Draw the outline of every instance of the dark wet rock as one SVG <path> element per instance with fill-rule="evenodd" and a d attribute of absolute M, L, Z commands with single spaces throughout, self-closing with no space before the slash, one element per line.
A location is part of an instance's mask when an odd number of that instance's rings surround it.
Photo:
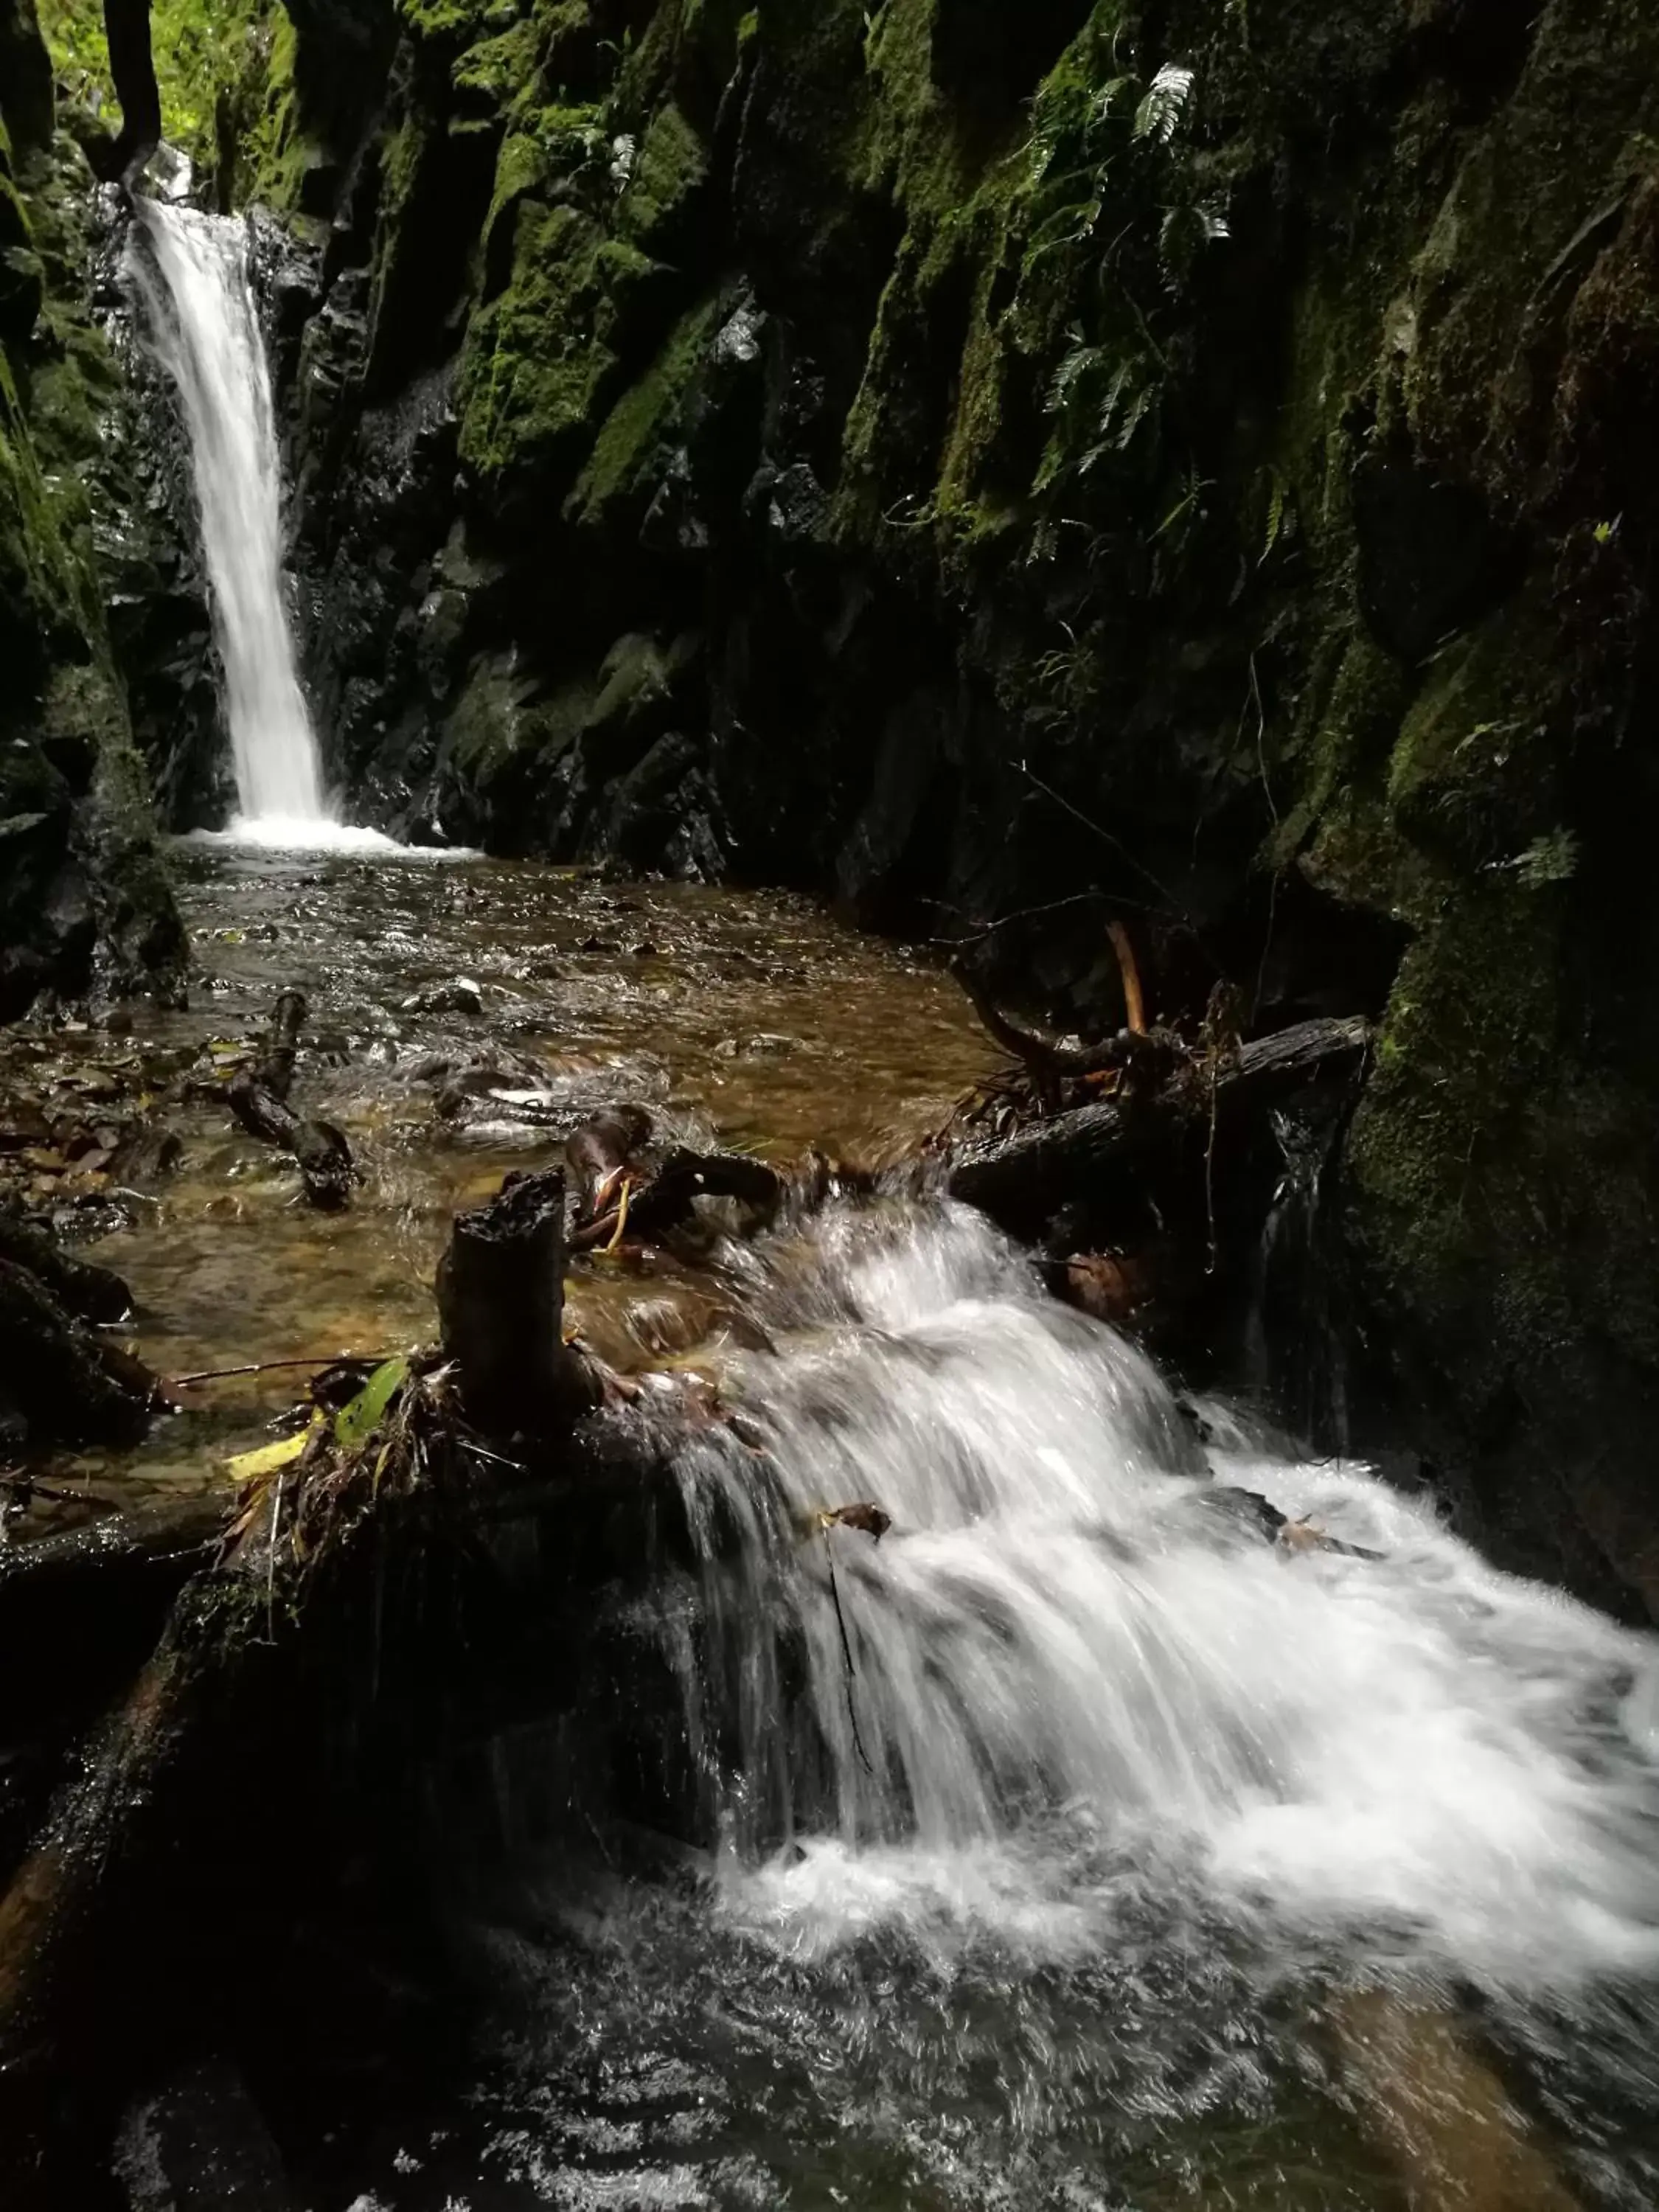
<path fill-rule="evenodd" d="M 714 1057 L 722 1060 L 736 1060 L 781 1057 L 801 1049 L 801 1041 L 798 1038 L 777 1033 L 759 1033 L 744 1037 L 724 1040 L 714 1047 Z"/>
<path fill-rule="evenodd" d="M 118 2132 L 112 2166 L 130 2212 L 297 2212 L 298 2198 L 290 2191 L 276 2142 L 240 2075 L 228 2061 L 210 2059 L 191 2066 L 128 2109 Z"/>
<path fill-rule="evenodd" d="M 483 996 L 477 983 L 462 977 L 426 987 L 402 1001 L 402 1011 L 422 1015 L 459 1014 L 477 1017 L 483 1012 Z"/>

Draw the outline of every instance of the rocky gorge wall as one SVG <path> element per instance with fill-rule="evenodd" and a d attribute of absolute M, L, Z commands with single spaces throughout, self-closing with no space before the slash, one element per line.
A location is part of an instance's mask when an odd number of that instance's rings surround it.
<path fill-rule="evenodd" d="M 869 922 L 965 942 L 998 981 L 1059 1019 L 1121 1018 L 1106 921 L 1130 925 L 1157 1012 L 1195 1017 L 1221 981 L 1256 1028 L 1315 1011 L 1370 1012 L 1382 1025 L 1365 1091 L 1324 1177 L 1319 1238 L 1353 1370 L 1352 1418 L 1411 1440 L 1517 1559 L 1619 1603 L 1659 1602 L 1659 1504 L 1647 1466 L 1659 1371 L 1655 1229 L 1656 920 L 1647 851 L 1654 775 L 1653 552 L 1659 500 L 1659 21 L 1641 0 L 239 0 L 189 58 L 189 113 L 219 200 L 264 198 L 291 228 L 268 286 L 286 403 L 307 668 L 334 769 L 360 814 L 402 833 L 814 889 Z M 202 804 L 159 715 L 146 742 L 179 811 Z"/>
<path fill-rule="evenodd" d="M 144 983 L 171 988 L 183 969 L 184 942 L 158 854 L 145 764 L 135 744 L 107 610 L 118 546 L 142 514 L 142 489 L 117 479 L 110 423 L 126 402 L 123 379 L 89 308 L 92 176 L 76 147 L 57 133 L 52 68 L 30 0 L 0 0 L 0 1021 L 15 1017 L 45 988 L 74 998 L 94 986 L 118 993 Z"/>

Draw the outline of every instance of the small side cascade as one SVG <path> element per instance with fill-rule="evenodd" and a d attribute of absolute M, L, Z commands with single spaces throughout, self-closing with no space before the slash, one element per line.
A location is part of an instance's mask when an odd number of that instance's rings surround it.
<path fill-rule="evenodd" d="M 317 741 L 301 685 L 283 592 L 281 473 L 270 374 L 250 274 L 248 234 L 244 222 L 142 198 L 126 264 L 150 346 L 178 391 L 191 445 L 195 485 L 220 654 L 239 807 L 234 833 L 264 842 L 335 842 L 342 835 L 325 792 Z"/>

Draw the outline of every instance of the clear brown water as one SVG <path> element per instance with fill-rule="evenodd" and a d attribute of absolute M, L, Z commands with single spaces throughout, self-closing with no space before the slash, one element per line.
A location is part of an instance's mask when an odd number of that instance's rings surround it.
<path fill-rule="evenodd" d="M 454 1209 L 488 1196 L 506 1172 L 557 1159 L 562 1131 L 495 1116 L 462 1122 L 434 1110 L 441 1079 L 416 1073 L 438 1057 L 463 1066 L 498 1045 L 525 1057 L 574 1115 L 629 1098 L 715 1142 L 784 1163 L 815 1144 L 842 1158 L 872 1158 L 937 1126 L 994 1060 L 961 994 L 929 959 L 846 931 L 806 901 L 663 884 L 626 885 L 535 866 L 274 854 L 192 843 L 179 848 L 181 901 L 197 963 L 186 1012 L 140 1011 L 136 1044 L 195 1059 L 206 1086 L 222 1081 L 286 985 L 304 988 L 312 1006 L 295 1082 L 295 1103 L 344 1128 L 366 1179 L 349 1211 L 331 1218 L 297 1200 L 294 1169 L 243 1133 L 214 1096 L 193 1098 L 167 1117 L 185 1144 L 177 1170 L 145 1185 L 130 1224 L 93 1249 L 126 1278 L 138 1303 L 135 1349 L 169 1378 L 253 1362 L 369 1353 L 431 1340 L 433 1273 Z M 211 1478 L 224 1455 L 297 1395 L 295 1375 L 276 1372 L 191 1388 L 125 1476 L 131 1490 Z M 625 1326 L 626 1307 L 665 1285 L 597 1256 L 572 1267 L 570 1309 L 599 1349 L 624 1365 L 641 1358 Z M 424 1012 L 407 1002 L 464 978 L 478 987 L 482 1012 Z M 89 1059 L 108 1048 L 96 1034 L 80 1041 Z"/>

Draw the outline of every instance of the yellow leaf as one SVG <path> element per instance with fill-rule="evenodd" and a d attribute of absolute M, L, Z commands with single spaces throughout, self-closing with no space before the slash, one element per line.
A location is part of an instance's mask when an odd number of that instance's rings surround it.
<path fill-rule="evenodd" d="M 308 1430 L 233 1457 L 227 1462 L 227 1471 L 240 1484 L 282 1469 L 299 1458 L 307 1444 L 312 1431 Z"/>

